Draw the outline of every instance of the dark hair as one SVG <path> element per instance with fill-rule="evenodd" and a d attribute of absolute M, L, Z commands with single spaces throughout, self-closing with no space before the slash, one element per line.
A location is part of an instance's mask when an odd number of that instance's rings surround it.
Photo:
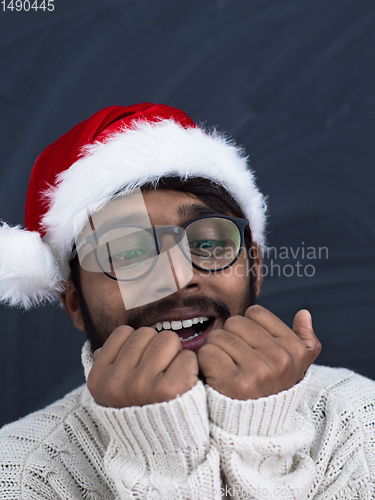
<path fill-rule="evenodd" d="M 185 179 L 173 176 L 171 177 L 163 177 L 157 182 L 151 182 L 146 184 L 141 187 L 141 191 L 148 191 L 154 189 L 174 190 L 197 196 L 197 197 L 211 208 L 215 209 L 218 213 L 224 215 L 231 211 L 233 216 L 240 217 L 244 217 L 244 216 L 239 206 L 226 189 L 210 180 L 200 177 L 196 177 Z"/>

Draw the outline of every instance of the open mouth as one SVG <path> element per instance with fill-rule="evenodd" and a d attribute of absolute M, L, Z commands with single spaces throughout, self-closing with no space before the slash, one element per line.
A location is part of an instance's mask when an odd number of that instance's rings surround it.
<path fill-rule="evenodd" d="M 158 322 L 150 326 L 160 333 L 163 330 L 172 330 L 178 333 L 180 339 L 182 343 L 190 341 L 198 337 L 204 333 L 214 321 L 214 318 L 210 318 L 205 316 L 201 316 L 183 320 L 182 321 L 178 320 Z"/>

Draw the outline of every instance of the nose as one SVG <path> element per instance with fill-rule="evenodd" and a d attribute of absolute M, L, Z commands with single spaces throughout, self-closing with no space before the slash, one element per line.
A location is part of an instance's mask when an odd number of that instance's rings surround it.
<path fill-rule="evenodd" d="M 186 286 L 193 277 L 193 268 L 189 259 L 189 246 L 187 240 L 186 235 L 182 234 L 175 234 L 167 233 L 159 237 L 160 253 L 158 261 L 160 260 L 163 263 L 159 270 L 160 274 L 160 277 L 168 275 L 165 268 L 168 258 L 168 266 L 171 271 L 178 290 Z"/>
<path fill-rule="evenodd" d="M 164 234 L 159 241 L 159 254 L 156 263 L 149 274 L 138 280 L 127 282 L 118 282 L 126 309 L 130 309 L 144 305 L 159 300 L 175 293 L 184 288 L 188 287 L 194 280 L 193 267 L 182 251 L 181 245 L 187 246 L 187 241 L 179 242 L 175 234 Z"/>

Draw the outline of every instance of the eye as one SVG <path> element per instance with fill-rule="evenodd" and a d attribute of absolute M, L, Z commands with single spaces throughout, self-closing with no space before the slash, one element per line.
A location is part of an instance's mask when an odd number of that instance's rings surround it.
<path fill-rule="evenodd" d="M 114 264 L 124 266 L 134 264 L 146 258 L 150 257 L 150 249 L 138 248 L 140 249 L 131 249 L 117 254 L 110 257 L 110 261 Z"/>
<path fill-rule="evenodd" d="M 201 240 L 191 241 L 189 244 L 191 253 L 195 255 L 206 255 L 210 254 L 214 250 L 218 250 L 225 247 L 227 243 L 223 240 L 217 240 L 209 239 L 211 240 L 204 239 L 206 240 Z"/>

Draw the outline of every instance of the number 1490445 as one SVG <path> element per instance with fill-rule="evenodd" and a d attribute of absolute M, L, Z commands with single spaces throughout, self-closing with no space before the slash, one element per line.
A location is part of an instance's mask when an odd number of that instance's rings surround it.
<path fill-rule="evenodd" d="M 23 11 L 27 12 L 28 11 L 54 11 L 54 0 L 9 0 L 2 0 L 1 3 L 3 11 L 16 11 L 18 12 Z"/>

